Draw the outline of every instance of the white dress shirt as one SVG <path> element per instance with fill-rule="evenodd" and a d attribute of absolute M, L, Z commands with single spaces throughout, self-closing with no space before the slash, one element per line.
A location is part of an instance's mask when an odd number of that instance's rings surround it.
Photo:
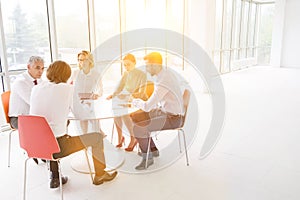
<path fill-rule="evenodd" d="M 62 83 L 56 84 L 51 82 L 45 81 L 43 83 L 39 84 L 32 89 L 30 101 L 30 114 L 35 115 L 44 116 L 49 124 L 55 136 L 58 137 L 64 135 L 66 132 L 68 115 L 70 111 L 72 104 L 72 99 L 74 90 L 72 85 L 66 83 Z"/>
<path fill-rule="evenodd" d="M 80 100 L 78 93 L 91 93 L 96 94 L 101 97 L 103 90 L 101 76 L 99 72 L 94 68 L 92 68 L 88 74 L 85 74 L 81 69 L 78 73 L 77 77 L 75 78 L 74 85 L 73 107 L 73 113 L 76 118 L 80 119 L 84 119 L 93 118 L 94 116 L 94 101 L 92 100 Z"/>
<path fill-rule="evenodd" d="M 153 109 L 158 108 L 159 108 L 164 112 L 176 115 L 178 114 L 183 115 L 184 113 L 183 100 L 182 93 L 181 91 L 179 82 L 175 75 L 172 71 L 164 68 L 162 68 L 162 70 L 157 74 L 157 78 L 155 82 L 154 83 L 154 91 L 150 98 L 146 101 L 144 101 L 140 99 L 133 99 L 132 104 L 136 107 L 145 111 L 148 112 Z"/>
<path fill-rule="evenodd" d="M 36 80 L 30 76 L 28 72 L 29 71 L 26 71 L 18 76 L 12 85 L 9 105 L 9 114 L 7 114 L 11 117 L 17 117 L 18 115 L 25 114 L 29 114 L 30 102 L 30 96 L 32 88 L 35 86 L 33 81 Z M 39 84 L 43 81 L 41 79 L 37 79 L 38 84 Z"/>

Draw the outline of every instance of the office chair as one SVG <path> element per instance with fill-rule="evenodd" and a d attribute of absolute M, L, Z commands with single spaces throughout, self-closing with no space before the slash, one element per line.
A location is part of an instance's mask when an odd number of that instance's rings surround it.
<path fill-rule="evenodd" d="M 181 147 L 180 133 L 182 133 L 185 151 L 186 161 L 188 167 L 189 165 L 189 161 L 188 157 L 186 139 L 184 129 L 183 129 L 185 124 L 185 120 L 189 104 L 190 98 L 190 91 L 187 89 L 186 88 L 183 94 L 183 95 L 184 113 L 181 124 L 177 128 L 162 130 L 159 132 L 169 130 L 177 130 L 178 134 L 179 146 L 180 153 L 182 152 Z M 157 136 L 157 131 L 154 131 L 150 133 L 150 136 L 148 140 L 147 153 L 146 157 L 146 161 L 145 165 L 147 169 L 148 167 L 148 162 L 150 150 L 150 142 L 152 137 Z"/>
<path fill-rule="evenodd" d="M 25 150 L 28 156 L 28 157 L 25 161 L 24 185 L 23 192 L 23 199 L 25 200 L 26 196 L 26 189 L 27 161 L 31 158 L 37 158 L 54 161 L 58 161 L 59 171 L 59 175 L 60 183 L 62 183 L 60 159 L 54 159 L 52 154 L 60 152 L 60 148 L 54 135 L 48 123 L 45 118 L 41 116 L 25 115 L 20 115 L 18 118 L 18 124 L 19 140 L 21 148 Z M 60 184 L 61 199 L 63 199 L 63 195 L 62 184 Z M 90 173 L 91 175 L 91 168 Z"/>
<path fill-rule="evenodd" d="M 9 138 L 8 153 L 8 167 L 10 167 L 10 162 L 11 146 L 11 135 L 15 130 L 16 132 L 16 129 L 12 127 L 10 123 L 10 119 L 8 115 L 9 109 L 10 93 L 10 91 L 5 91 L 7 92 L 3 92 L 1 95 L 2 104 L 4 112 L 6 119 L 6 121 L 9 125 L 10 130 L 9 134 Z"/>

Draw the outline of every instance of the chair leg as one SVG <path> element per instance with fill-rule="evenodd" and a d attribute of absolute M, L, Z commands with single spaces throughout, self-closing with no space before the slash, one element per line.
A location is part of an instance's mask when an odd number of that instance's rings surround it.
<path fill-rule="evenodd" d="M 112 131 L 111 138 L 111 145 L 113 143 L 114 129 L 115 125 L 113 121 Z"/>
<path fill-rule="evenodd" d="M 62 182 L 62 178 L 61 167 L 60 162 L 61 161 L 57 160 L 59 172 L 59 179 L 60 183 L 59 186 L 60 186 L 61 200 L 63 200 L 63 193 Z"/>
<path fill-rule="evenodd" d="M 85 151 L 85 154 L 88 166 L 90 175 L 92 181 L 93 183 L 93 177 L 91 167 L 88 156 L 87 151 L 87 149 L 83 150 Z"/>
<path fill-rule="evenodd" d="M 29 159 L 28 157 L 25 161 L 24 168 L 24 175 L 23 190 L 23 200 L 27 199 L 26 198 L 26 189 L 27 175 L 27 162 Z"/>
<path fill-rule="evenodd" d="M 9 139 L 8 152 L 8 167 L 10 167 L 10 161 L 11 147 L 11 136 L 13 132 L 13 129 L 9 134 Z"/>
<path fill-rule="evenodd" d="M 148 140 L 147 154 L 146 157 L 145 168 L 148 168 L 148 162 L 150 151 L 150 145 L 151 137 L 149 137 Z"/>
<path fill-rule="evenodd" d="M 180 129 L 178 129 L 178 135 L 179 149 L 180 153 L 182 153 L 181 144 L 181 140 L 180 136 L 181 138 L 180 133 Z"/>
<path fill-rule="evenodd" d="M 186 158 L 187 166 L 189 166 L 189 162 L 187 148 L 186 140 L 185 133 L 183 129 L 178 129 L 182 132 L 184 143 L 185 152 Z"/>

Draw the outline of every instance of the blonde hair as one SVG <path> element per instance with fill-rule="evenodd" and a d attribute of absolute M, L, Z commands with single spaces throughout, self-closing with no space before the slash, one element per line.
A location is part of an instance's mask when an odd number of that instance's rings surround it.
<path fill-rule="evenodd" d="M 56 61 L 49 65 L 46 75 L 50 82 L 53 82 L 57 84 L 62 82 L 65 83 L 66 83 L 69 78 L 70 78 L 71 74 L 71 69 L 68 63 L 67 63 L 63 61 Z"/>
<path fill-rule="evenodd" d="M 77 57 L 78 59 L 80 55 L 84 55 L 89 62 L 89 67 L 92 68 L 94 67 L 94 58 L 92 54 L 88 51 L 84 50 L 83 50 L 79 53 L 78 53 Z M 82 69 L 82 68 L 79 64 L 79 68 Z"/>
<path fill-rule="evenodd" d="M 123 59 L 123 61 L 128 60 L 135 64 L 136 64 L 136 60 L 134 55 L 130 54 L 127 54 Z"/>

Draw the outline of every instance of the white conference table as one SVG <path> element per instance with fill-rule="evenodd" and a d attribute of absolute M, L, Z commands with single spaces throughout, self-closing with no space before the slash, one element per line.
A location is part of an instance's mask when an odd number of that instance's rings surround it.
<path fill-rule="evenodd" d="M 99 120 L 110 119 L 116 117 L 125 115 L 133 112 L 137 110 L 136 108 L 132 108 L 127 105 L 129 105 L 126 99 L 120 99 L 116 97 L 110 100 L 106 100 L 107 96 L 104 95 L 96 100 L 83 100 L 86 101 L 93 101 L 94 105 L 94 109 L 90 110 L 93 112 L 94 116 L 90 118 L 84 120 L 93 120 L 97 124 L 99 124 Z M 124 151 L 115 147 L 112 143 L 108 141 L 107 137 L 105 137 L 103 143 L 104 141 L 104 151 L 106 163 L 106 171 L 110 171 L 114 170 L 118 168 L 123 164 L 125 160 Z M 71 161 L 71 165 L 72 169 L 78 172 L 83 173 L 89 173 L 89 169 L 87 161 L 85 156 L 88 156 L 92 171 L 94 174 L 93 168 L 93 164 L 91 152 L 90 147 L 88 151 L 79 151 Z M 79 124 L 80 119 L 76 118 L 71 114 L 68 119 L 72 121 L 78 121 Z M 99 126 L 95 125 L 96 129 L 100 130 Z"/>

